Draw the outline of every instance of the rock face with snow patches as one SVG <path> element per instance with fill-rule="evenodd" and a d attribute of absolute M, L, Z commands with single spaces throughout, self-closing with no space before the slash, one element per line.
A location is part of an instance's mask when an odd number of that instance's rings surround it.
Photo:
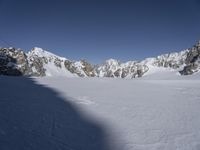
<path fill-rule="evenodd" d="M 198 43 L 191 48 L 187 54 L 187 56 L 185 60 L 185 63 L 186 65 L 182 71 L 179 72 L 184 75 L 189 75 L 199 71 L 200 69 L 200 41 L 198 41 Z"/>
<path fill-rule="evenodd" d="M 20 75 L 29 76 L 50 76 L 83 77 L 101 77 L 124 78 L 132 78 L 141 77 L 151 71 L 152 69 L 157 68 L 164 69 L 162 68 L 170 69 L 176 71 L 182 75 L 189 75 L 199 71 L 200 69 L 200 40 L 196 45 L 189 49 L 178 52 L 161 55 L 153 58 L 148 58 L 142 61 L 130 61 L 123 63 L 119 61 L 114 59 L 110 59 L 106 61 L 102 64 L 95 66 L 89 63 L 85 60 L 78 61 L 74 61 L 61 57 L 37 47 L 33 48 L 32 50 L 27 53 L 20 49 L 10 48 L 0 48 L 0 74 L 7 75 L 12 75 L 16 76 Z"/>
<path fill-rule="evenodd" d="M 96 70 L 98 77 L 110 77 L 129 78 L 141 77 L 144 73 L 148 71 L 148 67 L 144 64 L 140 64 L 140 63 L 134 61 L 130 61 L 125 63 L 120 63 L 122 62 L 112 59 L 108 59 L 104 64 L 99 66 Z"/>
<path fill-rule="evenodd" d="M 107 60 L 104 64 L 99 66 L 96 70 L 98 78 L 99 77 L 113 77 L 128 78 L 132 78 L 141 77 L 144 75 L 153 68 L 163 68 L 175 70 L 179 71 L 182 70 L 185 65 L 185 63 L 187 56 L 189 50 L 182 50 L 184 51 L 167 54 L 161 55 L 154 58 L 148 58 L 142 61 L 129 61 L 125 63 L 120 63 L 122 62 L 113 59 Z"/>
<path fill-rule="evenodd" d="M 28 61 L 34 75 L 41 76 L 78 76 L 83 77 L 90 76 L 94 76 L 94 71 L 92 65 L 91 65 L 85 61 L 81 61 L 75 62 L 62 57 L 60 57 L 56 55 L 46 51 L 40 48 L 35 48 L 28 52 L 27 55 Z"/>
<path fill-rule="evenodd" d="M 0 48 L 0 74 L 5 75 L 19 76 L 20 75 L 28 75 L 29 73 L 29 68 L 27 60 L 27 56 L 26 55 L 23 51 L 19 49 L 17 50 L 14 48 Z"/>
<path fill-rule="evenodd" d="M 1 48 L 0 51 L 0 74 L 7 75 L 11 75 L 18 76 L 16 75 L 35 76 L 65 76 L 69 77 L 78 76 L 82 77 L 91 76 L 91 77 L 95 76 L 95 70 L 93 66 L 91 64 L 84 60 L 79 61 L 75 62 L 51 53 L 40 48 L 35 47 L 30 52 L 26 53 L 19 49 L 11 48 Z"/>

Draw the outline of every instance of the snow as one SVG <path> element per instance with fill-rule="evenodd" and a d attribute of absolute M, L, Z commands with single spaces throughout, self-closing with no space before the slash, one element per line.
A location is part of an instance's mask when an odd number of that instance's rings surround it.
<path fill-rule="evenodd" d="M 55 77 L 34 78 L 12 77 L 6 77 L 0 76 L 1 91 L 0 98 L 0 149 L 37 149 L 41 150 L 46 149 L 79 150 L 83 149 L 88 150 L 200 150 L 200 117 L 199 113 L 200 103 L 200 73 L 189 76 L 180 76 L 171 70 L 162 70 L 160 74 L 154 73 L 160 68 L 154 68 L 154 71 L 140 79 L 92 78 L 77 78 Z"/>
<path fill-rule="evenodd" d="M 77 75 L 76 74 L 72 74 L 70 71 L 65 68 L 64 63 L 65 60 L 69 60 L 63 57 L 58 56 L 52 53 L 42 49 L 43 48 L 34 47 L 36 48 L 34 48 L 29 52 L 28 52 L 27 56 L 28 54 L 29 59 L 33 59 L 35 58 L 31 58 L 36 56 L 42 58 L 47 58 L 48 61 L 44 65 L 45 72 L 46 76 L 58 76 L 73 77 L 77 77 Z M 60 62 L 61 60 L 61 67 L 56 66 L 54 62 L 57 58 Z M 33 72 L 37 72 L 37 71 L 33 66 L 32 68 Z"/>
<path fill-rule="evenodd" d="M 105 61 L 106 66 L 107 65 L 112 66 L 116 66 L 120 64 L 121 63 L 117 60 L 112 58 Z"/>
<path fill-rule="evenodd" d="M 189 80 L 193 79 L 191 80 L 196 80 L 200 79 L 200 72 L 195 73 L 192 75 L 182 75 L 176 70 L 169 68 L 158 67 L 150 65 L 148 66 L 149 68 L 148 72 L 144 74 L 144 76 L 136 80 Z"/>
<path fill-rule="evenodd" d="M 188 49 L 184 50 L 183 50 L 179 52 L 175 52 L 167 54 L 165 54 L 155 57 L 151 58 L 147 58 L 139 63 L 144 64 L 145 64 L 149 66 L 150 65 L 155 65 L 157 61 L 161 61 L 162 60 L 166 62 L 170 62 L 170 61 L 178 64 L 185 60 L 187 56 L 187 53 L 190 51 Z"/>
<path fill-rule="evenodd" d="M 82 73 L 83 76 L 87 76 L 83 70 L 82 68 L 84 68 L 84 67 L 81 62 L 82 61 L 78 61 L 74 63 L 74 65 L 81 75 Z"/>
<path fill-rule="evenodd" d="M 119 72 L 119 76 L 117 76 L 118 77 L 122 78 L 122 70 L 124 70 L 128 71 L 128 75 L 126 75 L 125 79 L 130 79 L 137 76 L 133 75 L 139 70 L 145 73 L 144 74 L 143 76 L 147 76 L 150 74 L 158 73 L 159 75 L 160 71 L 162 73 L 172 71 L 177 73 L 175 74 L 180 74 L 178 73 L 181 69 L 182 71 L 184 66 L 185 66 L 185 62 L 187 55 L 187 53 L 190 51 L 187 49 L 179 52 L 175 52 L 158 56 L 157 57 L 147 58 L 141 61 L 133 61 L 123 62 L 123 63 L 119 61 L 114 59 L 110 59 L 108 60 L 103 64 L 99 66 L 98 65 L 97 71 L 98 69 L 98 77 L 105 77 L 108 73 L 111 74 L 112 74 L 112 76 L 116 78 L 116 74 L 115 76 L 114 72 L 118 71 Z M 177 68 L 175 67 L 173 68 L 172 66 L 177 66 Z M 133 71 L 134 69 L 135 71 L 135 72 Z"/>
<path fill-rule="evenodd" d="M 28 51 L 28 56 L 33 55 L 37 55 L 39 57 L 47 57 L 47 58 L 51 57 L 58 58 L 62 60 L 66 60 L 66 58 L 58 56 L 50 52 L 38 47 L 34 47 L 29 53 Z"/>
<path fill-rule="evenodd" d="M 88 116 L 92 116 L 98 120 L 105 123 L 106 122 L 107 127 L 112 134 L 111 136 L 111 145 L 118 143 L 125 149 L 198 149 L 200 139 L 199 128 L 200 118 L 198 114 L 199 108 L 199 103 L 200 93 L 198 95 L 199 81 L 189 80 L 172 81 L 170 80 L 165 81 L 161 80 L 156 81 L 152 80 L 143 81 L 134 80 L 100 79 L 88 79 L 70 80 L 66 79 L 66 81 L 70 86 L 64 86 L 58 81 L 55 82 L 59 85 L 51 83 L 51 79 L 39 80 L 55 89 L 59 91 L 65 97 L 73 97 L 72 102 L 82 106 L 83 112 L 87 112 Z M 82 105 L 89 100 L 95 102 L 90 105 Z M 181 145 L 184 143 L 192 143 L 187 147 L 187 145 Z M 77 99 L 77 97 L 84 97 L 81 99 Z M 114 137 L 118 139 L 112 139 Z M 83 104 L 80 103 L 81 100 Z"/>
<path fill-rule="evenodd" d="M 99 65 L 96 66 L 94 70 L 96 75 L 96 77 L 105 77 L 124 78 L 129 79 L 134 78 L 139 76 L 137 71 L 141 72 L 143 72 L 139 74 L 145 73 L 143 75 L 147 76 L 147 75 L 160 71 L 155 71 L 157 70 L 161 70 L 161 72 L 167 72 L 170 70 L 176 72 L 177 75 L 180 70 L 183 70 L 183 67 L 186 65 L 185 62 L 189 49 L 187 49 L 182 51 L 165 54 L 155 57 L 151 58 L 147 58 L 142 61 L 133 61 L 121 62 L 115 59 L 110 59 L 106 60 L 103 64 Z M 44 65 L 45 73 L 48 76 L 64 76 L 69 77 L 80 76 L 86 77 L 88 76 L 84 69 L 85 66 L 83 65 L 82 61 L 71 61 L 63 57 L 58 56 L 41 48 L 36 47 L 31 50 L 31 51 L 27 53 L 28 59 L 30 62 L 30 64 L 34 62 L 35 58 L 40 58 L 44 59 L 46 64 Z M 76 69 L 70 72 L 64 65 L 64 61 L 65 61 L 67 60 L 72 64 L 70 65 Z M 57 63 L 61 62 L 62 67 L 61 68 L 53 62 L 59 62 Z M 37 70 L 33 68 L 33 71 L 38 72 Z"/>
<path fill-rule="evenodd" d="M 66 69 L 64 65 L 64 62 L 61 63 L 61 68 L 56 66 L 54 63 L 55 62 L 48 62 L 48 64 L 45 64 L 44 67 L 46 69 L 45 74 L 46 72 L 46 76 L 59 76 L 63 77 L 61 76 L 70 77 L 77 77 L 77 75 L 73 74 Z"/>

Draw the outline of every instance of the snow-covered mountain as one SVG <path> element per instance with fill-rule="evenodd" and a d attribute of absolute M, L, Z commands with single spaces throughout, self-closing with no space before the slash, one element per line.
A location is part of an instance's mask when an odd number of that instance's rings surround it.
<path fill-rule="evenodd" d="M 9 75 L 15 75 L 36 76 L 64 76 L 71 77 L 78 76 L 82 77 L 91 76 L 95 76 L 95 73 L 93 68 L 89 63 L 84 60 L 78 61 L 75 62 L 65 58 L 56 55 L 40 48 L 35 47 L 30 52 L 26 53 L 19 49 L 11 48 L 1 48 L 0 51 L 0 74 Z"/>
<path fill-rule="evenodd" d="M 112 59 L 110 59 L 105 62 L 105 63 L 101 65 L 96 68 L 97 76 L 100 77 L 115 77 L 126 78 L 130 78 L 141 77 L 144 73 L 148 71 L 148 67 L 144 64 L 139 63 L 135 61 L 130 61 L 123 63 L 122 63 L 119 61 Z"/>
<path fill-rule="evenodd" d="M 200 41 L 191 48 L 179 52 L 161 55 L 153 58 L 148 58 L 142 61 L 130 61 L 123 63 L 119 61 L 114 59 L 110 59 L 106 61 L 102 64 L 95 66 L 89 63 L 85 60 L 78 61 L 74 61 L 61 57 L 37 47 L 33 48 L 32 50 L 27 53 L 20 49 L 10 48 L 0 48 L 0 74 L 7 75 L 14 75 L 37 76 L 60 76 L 73 77 L 77 76 L 82 77 L 104 77 L 127 78 L 132 78 L 141 77 L 148 74 L 153 73 L 159 72 L 165 70 L 176 72 L 182 75 L 188 75 L 200 71 Z"/>
<path fill-rule="evenodd" d="M 152 58 L 146 58 L 145 60 L 139 61 L 130 61 L 123 63 L 119 61 L 112 59 L 107 60 L 104 64 L 101 65 L 96 68 L 97 76 L 100 77 L 111 77 L 130 78 L 141 77 L 152 73 L 167 72 L 165 71 L 172 72 L 177 72 L 177 74 L 184 75 L 188 75 L 200 71 L 200 40 L 198 43 L 191 48 L 178 52 L 171 53 L 167 54 L 165 54 Z"/>

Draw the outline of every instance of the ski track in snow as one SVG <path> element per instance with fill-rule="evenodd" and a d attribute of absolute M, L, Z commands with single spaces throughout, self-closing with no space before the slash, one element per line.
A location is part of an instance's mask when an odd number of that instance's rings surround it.
<path fill-rule="evenodd" d="M 193 81 L 191 76 L 186 80 L 185 78 L 177 80 L 153 80 L 147 79 L 131 80 L 96 78 L 75 78 L 55 77 L 33 78 L 35 88 L 29 86 L 27 81 L 20 78 L 6 77 L 0 77 L 0 84 L 6 86 L 1 86 L 0 105 L 0 149 L 7 149 L 16 147 L 22 149 L 43 149 L 47 148 L 51 149 L 92 150 L 163 150 L 200 150 L 200 117 L 199 113 L 200 107 L 200 81 L 196 77 Z M 74 114 L 55 102 L 52 106 L 54 94 L 60 97 L 65 101 L 73 106 L 79 112 L 76 114 L 82 117 L 81 121 L 74 118 Z M 90 129 L 91 125 L 85 124 L 85 120 L 88 122 L 97 124 L 103 133 L 94 134 L 94 128 Z M 30 105 L 28 109 L 24 108 L 26 98 L 30 99 Z M 48 90 L 43 91 L 42 88 L 48 88 L 56 92 L 49 95 Z M 22 116 L 14 116 L 15 112 Z M 17 88 L 15 92 L 9 90 Z M 15 142 L 18 137 L 22 139 Z M 15 143 L 13 147 L 9 144 Z M 31 118 L 25 115 L 31 115 Z M 18 93 L 23 91 L 25 93 Z M 36 89 L 40 86 L 39 90 Z M 90 143 L 96 143 L 91 145 Z"/>

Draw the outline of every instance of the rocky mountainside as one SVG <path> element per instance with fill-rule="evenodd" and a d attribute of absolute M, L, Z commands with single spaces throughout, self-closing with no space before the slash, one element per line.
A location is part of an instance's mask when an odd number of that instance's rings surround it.
<path fill-rule="evenodd" d="M 154 58 L 148 58 L 142 61 L 130 61 L 123 63 L 122 63 L 119 61 L 112 59 L 106 61 L 105 64 L 101 65 L 96 69 L 97 71 L 97 75 L 100 77 L 111 77 L 130 78 L 141 77 L 147 72 L 151 69 L 155 67 L 164 68 L 169 68 L 177 70 L 181 70 L 185 64 L 185 60 L 187 56 L 188 50 L 185 50 L 178 53 L 165 54 Z"/>
<path fill-rule="evenodd" d="M 62 57 L 60 57 L 42 49 L 37 47 L 26 53 L 19 49 L 11 48 L 0 48 L 0 74 L 7 75 L 15 75 L 36 76 L 78 76 L 82 77 L 91 76 L 95 76 L 94 67 L 84 60 L 79 61 L 75 62 Z"/>
<path fill-rule="evenodd" d="M 100 65 L 95 66 L 89 63 L 85 60 L 77 61 L 73 61 L 56 55 L 37 47 L 33 49 L 27 53 L 20 49 L 10 48 L 0 48 L 0 74 L 5 75 L 10 75 L 17 76 L 21 75 L 28 76 L 63 76 L 72 77 L 76 76 L 83 77 L 104 77 L 127 78 L 132 78 L 141 77 L 154 68 L 162 68 L 170 69 L 174 70 L 178 72 L 182 75 L 189 75 L 194 73 L 200 71 L 200 41 L 190 49 L 187 49 L 177 53 L 164 54 L 154 58 L 148 58 L 142 61 L 130 61 L 123 63 L 117 60 L 111 59 Z"/>
<path fill-rule="evenodd" d="M 186 64 L 183 70 L 179 72 L 183 75 L 189 75 L 200 71 L 200 41 L 190 49 L 189 50 L 187 54 L 187 56 L 185 60 L 185 64 Z"/>

